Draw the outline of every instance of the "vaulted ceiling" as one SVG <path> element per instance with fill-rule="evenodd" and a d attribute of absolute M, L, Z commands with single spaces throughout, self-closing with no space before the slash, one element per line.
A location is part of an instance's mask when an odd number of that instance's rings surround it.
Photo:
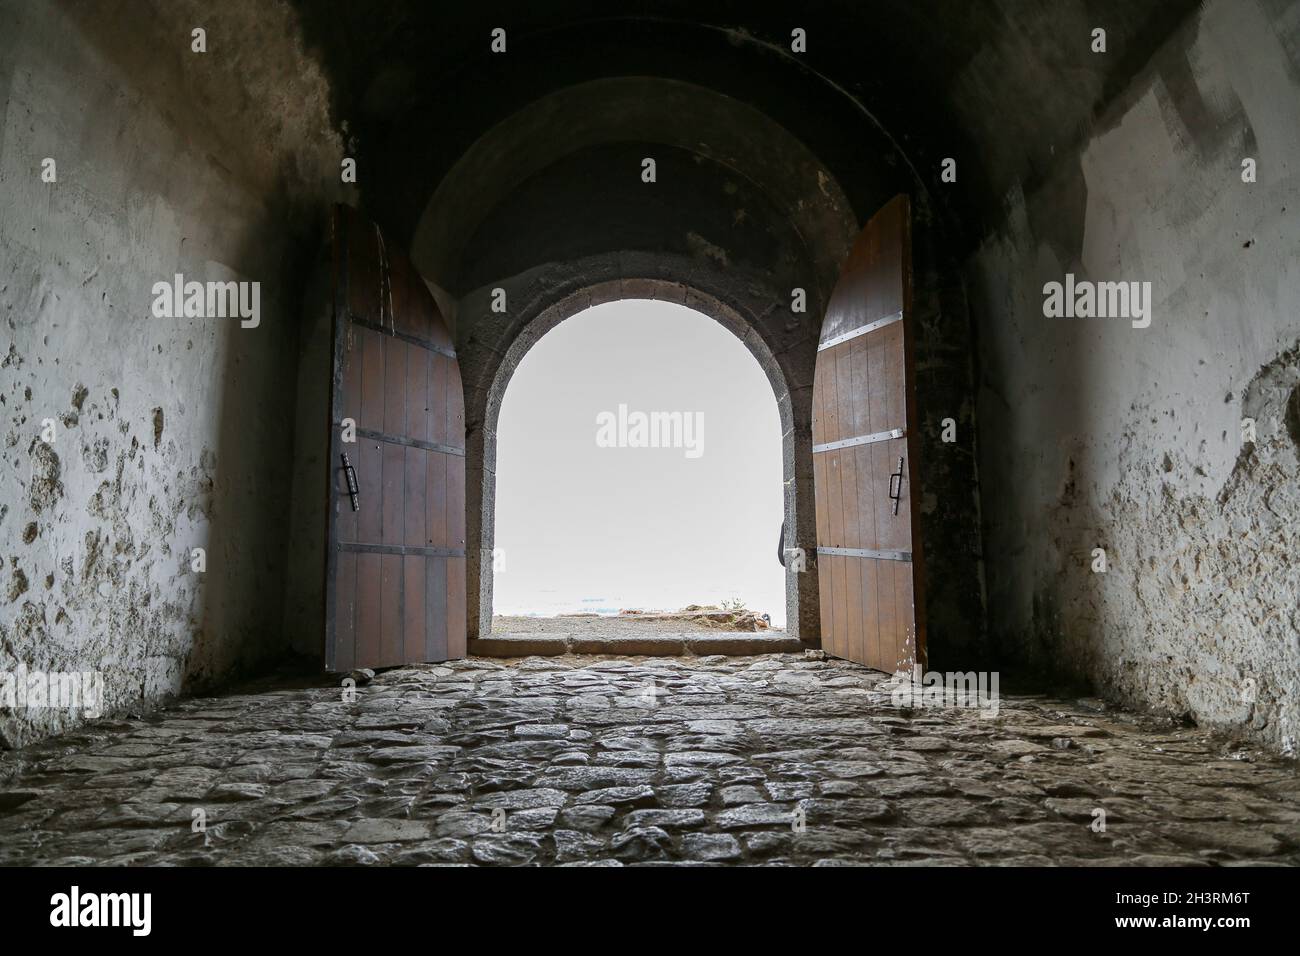
<path fill-rule="evenodd" d="M 555 164 L 571 169 L 570 183 L 600 179 L 594 151 L 660 143 L 768 195 L 779 217 L 802 211 L 805 229 L 825 229 L 826 237 L 800 235 L 814 247 L 839 248 L 844 218 L 861 221 L 912 176 L 931 187 L 935 205 L 958 241 L 980 236 L 1010 190 L 1043 176 L 1180 22 L 1196 9 L 1196 0 L 1062 0 L 1048 4 L 938 0 L 837 0 L 816 5 L 606 0 L 598 5 L 561 0 L 543 3 L 490 0 L 456 7 L 416 0 L 355 3 L 298 0 L 308 45 L 325 66 L 333 89 L 335 122 L 349 134 L 366 174 L 361 185 L 367 205 L 390 229 L 412 242 L 442 186 L 436 229 L 456 231 L 461 255 L 472 255 L 474 233 L 496 217 L 496 234 L 513 231 L 526 240 L 525 222 L 501 218 L 500 206 L 531 187 L 537 216 L 547 211 L 536 195 L 566 192 Z M 473 285 L 494 269 L 482 263 L 438 261 L 438 278 L 452 287 Z M 939 163 L 946 157 L 958 159 L 958 185 L 938 188 Z M 507 53 L 490 52 L 491 31 L 507 30 Z M 1092 30 L 1106 29 L 1107 52 L 1092 52 Z M 807 52 L 791 52 L 794 29 L 806 30 Z M 598 205 L 629 214 L 610 193 Z M 450 256 L 445 240 L 427 253 L 436 259 Z"/>

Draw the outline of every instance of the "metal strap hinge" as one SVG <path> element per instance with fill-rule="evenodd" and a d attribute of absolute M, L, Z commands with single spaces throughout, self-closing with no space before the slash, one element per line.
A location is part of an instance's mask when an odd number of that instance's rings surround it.
<path fill-rule="evenodd" d="M 819 344 L 818 351 L 823 351 L 834 347 L 845 342 L 877 330 L 903 319 L 903 314 L 901 310 L 893 314 L 841 334 Z"/>
<path fill-rule="evenodd" d="M 899 550 L 855 549 L 848 548 L 818 547 L 817 551 L 818 555 L 835 555 L 853 557 L 903 561 L 912 561 L 912 552 Z"/>
<path fill-rule="evenodd" d="M 905 437 L 905 429 L 900 427 L 880 432 L 814 445 L 813 452 L 818 453 L 849 447 Z"/>

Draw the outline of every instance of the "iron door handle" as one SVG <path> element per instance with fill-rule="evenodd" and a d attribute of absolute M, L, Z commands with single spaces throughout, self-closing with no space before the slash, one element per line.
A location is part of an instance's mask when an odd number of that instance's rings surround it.
<path fill-rule="evenodd" d="M 898 471 L 890 475 L 889 484 L 889 496 L 893 501 L 893 513 L 896 517 L 898 513 L 903 479 L 904 461 L 904 457 L 900 457 L 898 465 Z M 897 479 L 897 487 L 895 487 L 895 479 Z"/>
<path fill-rule="evenodd" d="M 359 511 L 359 489 L 355 469 L 350 462 L 347 454 L 345 452 L 340 454 L 343 464 L 343 469 L 347 485 L 351 506 L 353 512 Z"/>

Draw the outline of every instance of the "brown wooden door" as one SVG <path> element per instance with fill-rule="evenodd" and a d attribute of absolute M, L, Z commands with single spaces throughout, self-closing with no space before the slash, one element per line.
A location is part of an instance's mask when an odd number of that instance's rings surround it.
<path fill-rule="evenodd" d="M 925 665 L 925 639 L 916 475 L 918 471 L 912 347 L 910 203 L 906 196 L 895 197 L 868 222 L 855 242 L 834 289 L 821 330 L 814 379 L 813 418 L 814 468 L 822 645 L 827 653 L 891 673 Z"/>
<path fill-rule="evenodd" d="M 402 252 L 386 242 L 378 227 L 353 209 L 339 206 L 334 211 L 332 227 L 334 315 L 326 566 L 326 668 L 333 672 L 464 657 L 466 648 L 465 488 L 464 409 L 460 375 L 450 335 L 427 286 Z M 355 442 L 346 441 L 347 420 L 355 423 Z"/>

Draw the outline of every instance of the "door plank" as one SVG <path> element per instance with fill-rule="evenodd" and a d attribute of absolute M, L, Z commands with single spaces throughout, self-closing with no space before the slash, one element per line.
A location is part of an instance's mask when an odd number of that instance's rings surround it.
<path fill-rule="evenodd" d="M 904 609 L 900 608 L 897 602 L 896 574 L 901 563 L 877 559 L 869 559 L 876 567 L 880 638 L 877 660 L 869 663 L 876 669 L 894 673 L 894 664 L 899 654 L 904 626 L 902 619 Z"/>
<path fill-rule="evenodd" d="M 384 428 L 385 396 L 385 357 L 382 337 L 379 333 L 364 327 L 354 327 L 354 334 L 362 350 L 362 389 L 359 427 L 374 432 L 382 432 Z"/>
<path fill-rule="evenodd" d="M 356 659 L 355 667 L 371 666 L 381 661 L 380 626 L 381 593 L 380 578 L 380 555 L 376 553 L 362 553 L 357 555 Z"/>
<path fill-rule="evenodd" d="M 382 442 L 382 491 L 380 543 L 388 545 L 401 545 L 404 539 L 405 505 L 405 447 L 393 442 Z"/>
<path fill-rule="evenodd" d="M 336 633 L 336 645 L 335 670 L 339 672 L 349 672 L 355 667 L 356 647 L 357 563 L 357 555 L 353 553 L 342 553 L 338 559 L 335 621 Z"/>
<path fill-rule="evenodd" d="M 447 589 L 448 599 L 447 632 L 447 655 L 452 658 L 464 657 L 467 649 L 466 560 L 463 556 L 454 556 L 447 559 Z M 463 544 L 463 516 L 461 522 L 462 526 L 461 539 Z M 463 469 L 461 469 L 461 480 L 463 486 Z"/>
<path fill-rule="evenodd" d="M 357 513 L 357 534 L 355 539 L 340 538 L 339 540 L 354 540 L 363 542 L 380 540 L 382 535 L 382 494 L 383 444 L 372 439 L 361 437 L 354 447 L 355 453 L 354 466 L 358 488 L 360 509 Z M 346 507 L 350 510 L 351 505 L 339 502 L 339 509 Z"/>
<path fill-rule="evenodd" d="M 861 584 L 866 609 L 864 616 L 863 655 L 861 659 L 852 658 L 877 669 L 884 670 L 880 663 L 882 655 L 881 648 L 881 625 L 879 583 L 879 567 L 882 562 L 859 560 Z"/>
<path fill-rule="evenodd" d="M 451 456 L 435 452 L 429 452 L 427 463 L 426 494 L 426 546 L 436 548 L 448 547 L 449 539 L 447 531 L 447 480 L 448 462 Z"/>
<path fill-rule="evenodd" d="M 402 662 L 404 616 L 402 602 L 402 555 L 380 554 L 381 577 L 380 586 L 380 652 L 378 661 L 374 666 L 391 666 Z"/>
<path fill-rule="evenodd" d="M 430 353 L 429 400 L 427 434 L 430 442 L 442 445 L 449 444 L 448 405 L 447 396 L 450 358 L 436 353 Z"/>
<path fill-rule="evenodd" d="M 444 660 L 453 656 L 449 651 L 448 628 L 444 623 L 449 621 L 447 557 L 431 557 L 426 560 L 426 606 L 425 655 L 427 660 Z"/>
<path fill-rule="evenodd" d="M 402 627 L 402 638 L 403 644 L 400 655 L 402 661 L 424 661 L 426 614 L 425 604 L 426 596 L 426 567 L 431 558 L 420 555 L 401 556 L 403 578 L 402 587 L 403 616 Z"/>
<path fill-rule="evenodd" d="M 429 438 L 429 407 L 431 403 L 431 397 L 429 389 L 429 374 L 434 354 L 425 349 L 409 345 L 407 352 L 406 382 L 407 436 L 414 440 L 427 442 Z"/>

